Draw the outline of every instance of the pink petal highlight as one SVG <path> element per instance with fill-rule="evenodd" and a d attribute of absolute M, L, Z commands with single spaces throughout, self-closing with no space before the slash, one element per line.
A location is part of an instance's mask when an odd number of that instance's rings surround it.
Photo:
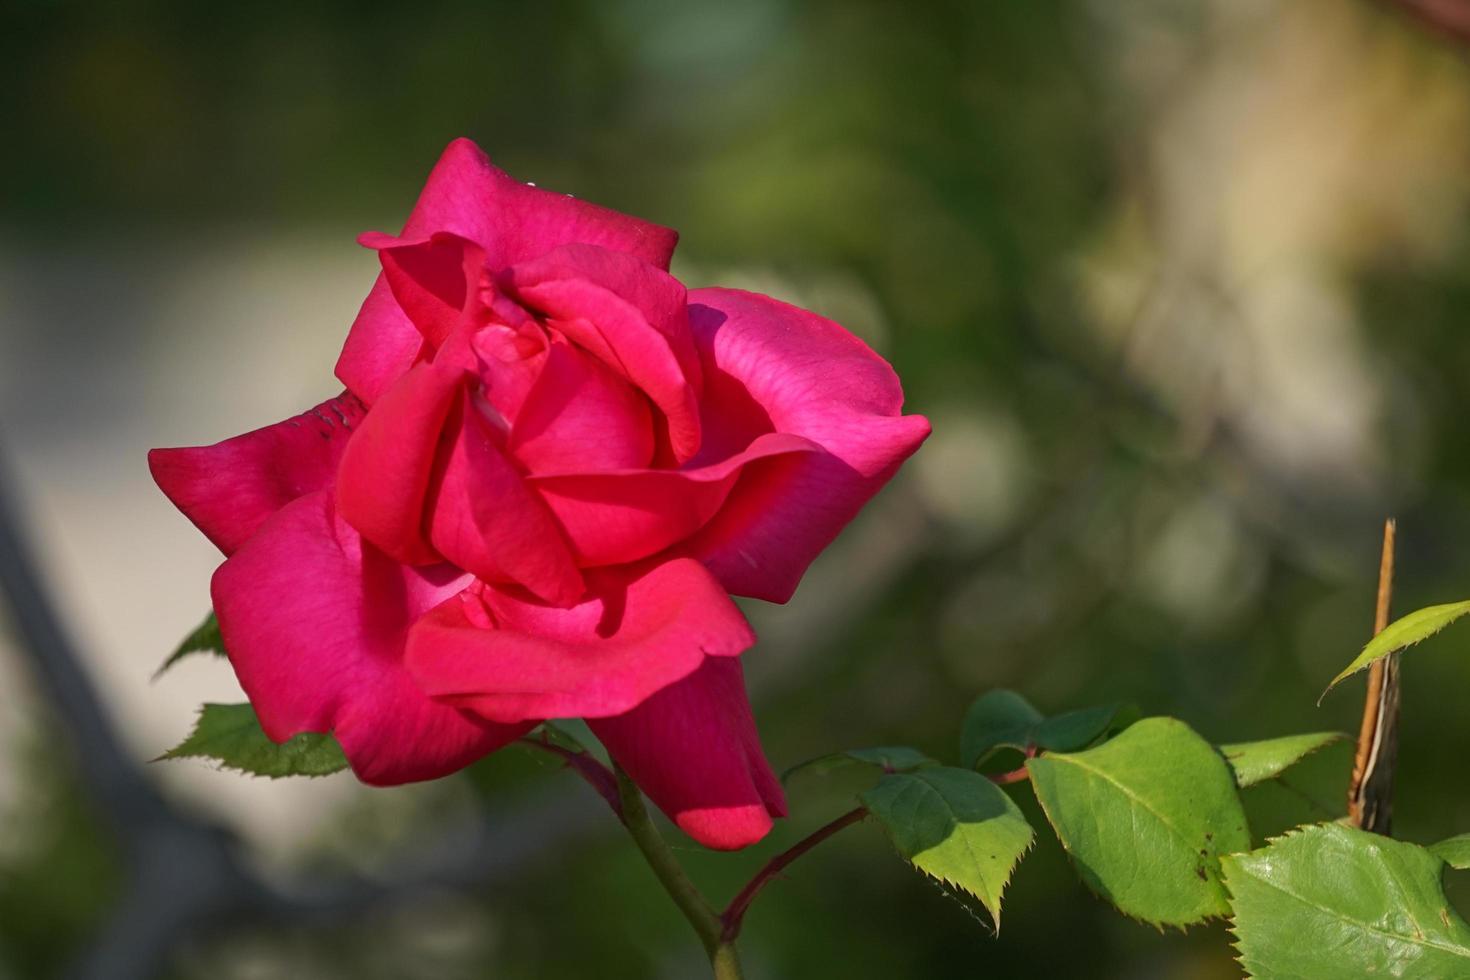
<path fill-rule="evenodd" d="M 625 714 L 587 721 L 616 761 L 673 821 L 700 844 L 717 849 L 739 849 L 761 840 L 772 828 L 773 818 L 786 815 L 785 795 L 763 754 L 746 692 L 740 662 L 733 658 L 708 658 L 694 674 L 658 692 Z"/>
<path fill-rule="evenodd" d="M 486 587 L 478 598 L 470 591 L 437 607 L 410 631 L 407 656 L 410 669 L 425 692 L 499 722 L 565 717 L 599 717 L 626 712 L 654 693 L 694 672 L 707 657 L 733 657 L 748 648 L 756 639 L 734 603 L 699 562 L 676 559 L 642 568 L 625 566 L 586 572 L 588 598 L 569 609 L 558 609 L 511 589 Z"/>
<path fill-rule="evenodd" d="M 334 733 L 358 777 L 369 784 L 386 785 L 439 777 L 455 771 L 525 733 L 531 724 L 495 725 L 428 698 L 411 679 L 402 662 L 408 626 L 425 611 L 462 589 L 469 579 L 447 565 L 417 569 L 398 564 L 363 541 L 349 525 L 334 517 L 330 494 L 318 491 L 289 504 L 215 572 L 211 594 L 233 667 L 268 736 L 279 743 L 302 731 Z"/>
<path fill-rule="evenodd" d="M 294 499 L 329 485 L 348 439 L 365 414 L 363 405 L 346 392 L 295 417 L 209 446 L 192 448 L 153 449 L 148 456 L 151 476 L 171 501 L 227 556 L 242 546 L 270 516 Z"/>

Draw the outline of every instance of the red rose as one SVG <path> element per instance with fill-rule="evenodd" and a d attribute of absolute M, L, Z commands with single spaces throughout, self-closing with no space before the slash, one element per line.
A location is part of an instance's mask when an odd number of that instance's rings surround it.
<path fill-rule="evenodd" d="M 437 164 L 401 236 L 363 235 L 384 267 L 350 332 L 335 372 L 348 391 L 298 417 L 206 448 L 153 450 L 150 468 L 163 491 L 228 557 L 212 579 L 212 599 L 231 661 L 267 735 L 281 742 L 302 731 L 332 731 L 362 781 L 386 785 L 443 776 L 512 741 L 544 719 L 584 717 L 614 757 L 685 831 L 709 847 L 738 848 L 762 838 L 785 803 L 760 747 L 737 658 L 756 639 L 728 593 L 786 602 L 810 563 L 929 433 L 925 418 L 900 415 L 902 390 L 890 366 L 836 323 L 760 295 L 725 289 L 687 290 L 667 272 L 674 231 L 518 182 L 495 168 L 471 141 L 457 140 Z"/>

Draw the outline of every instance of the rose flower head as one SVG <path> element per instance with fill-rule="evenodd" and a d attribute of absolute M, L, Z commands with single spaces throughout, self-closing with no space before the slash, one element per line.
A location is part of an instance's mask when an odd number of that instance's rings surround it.
<path fill-rule="evenodd" d="M 901 384 L 889 364 L 835 322 L 759 294 L 716 287 L 689 291 L 667 271 L 676 232 L 510 178 L 463 138 L 445 150 L 400 235 L 362 235 L 383 268 L 349 333 L 335 372 L 346 391 L 294 418 L 207 447 L 153 450 L 149 463 L 159 487 L 227 557 L 212 579 L 212 599 L 229 659 L 269 738 L 282 742 L 301 732 L 332 732 L 360 780 L 377 786 L 434 778 L 456 771 L 551 718 L 584 718 L 613 757 L 682 829 L 708 847 L 737 848 L 761 839 L 786 804 L 759 743 L 738 658 L 756 639 L 730 594 L 786 602 L 807 567 L 929 434 L 925 418 L 901 415 Z"/>

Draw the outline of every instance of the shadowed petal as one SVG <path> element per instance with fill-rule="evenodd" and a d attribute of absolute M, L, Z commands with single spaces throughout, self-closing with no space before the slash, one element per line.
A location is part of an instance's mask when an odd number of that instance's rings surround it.
<path fill-rule="evenodd" d="M 773 432 L 757 438 L 746 450 L 714 464 L 677 470 L 635 469 L 601 473 L 570 473 L 534 476 L 528 480 L 554 512 L 580 562 L 585 565 L 607 565 L 639 560 L 674 545 L 696 532 L 719 511 L 746 468 L 776 457 L 826 453 L 820 447 L 800 437 Z"/>
<path fill-rule="evenodd" d="M 745 688 L 741 665 L 736 658 L 708 658 L 696 673 L 662 690 L 624 715 L 587 721 L 613 757 L 658 806 L 684 831 L 705 846 L 720 849 L 737 849 L 759 841 L 772 827 L 772 818 L 786 815 L 785 797 L 762 752 Z"/>
<path fill-rule="evenodd" d="M 517 582 L 548 602 L 562 607 L 575 604 L 584 592 L 583 581 L 560 530 L 544 502 L 527 487 L 519 471 L 503 453 L 500 438 L 475 408 L 470 393 L 463 390 L 447 421 L 427 500 L 429 537 L 435 549 L 447 559 L 488 582 Z"/>
<path fill-rule="evenodd" d="M 344 452 L 338 476 L 336 503 L 340 515 L 369 541 L 401 562 L 424 565 L 441 559 L 427 540 L 424 518 L 425 503 L 445 421 L 464 388 L 464 373 L 458 369 L 425 361 L 415 366 L 373 407 Z"/>

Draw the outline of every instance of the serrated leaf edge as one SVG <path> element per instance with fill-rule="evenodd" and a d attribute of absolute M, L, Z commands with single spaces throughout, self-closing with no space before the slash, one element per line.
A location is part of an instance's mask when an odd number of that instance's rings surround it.
<path fill-rule="evenodd" d="M 885 821 L 880 819 L 876 821 L 882 829 L 899 859 L 926 878 L 959 891 L 974 898 L 991 915 L 993 935 L 999 936 L 1001 911 L 1004 901 L 1004 895 L 1020 863 L 1036 844 L 1038 833 L 1022 813 L 1021 818 L 1030 832 L 1027 842 L 1006 869 L 996 890 L 995 909 L 990 909 L 984 898 L 949 878 L 931 873 L 903 854 Z M 910 775 L 920 770 L 913 770 L 906 773 L 892 773 L 884 775 Z M 866 801 L 860 798 L 858 802 L 865 805 Z M 939 793 L 929 783 L 932 792 Z M 973 853 L 967 841 L 966 849 Z M 998 791 L 1004 794 L 1004 790 L 996 786 Z"/>
<path fill-rule="evenodd" d="M 1295 766 L 1309 757 L 1326 748 L 1351 737 L 1344 732 L 1322 732 L 1320 733 L 1301 733 L 1305 735 L 1328 735 L 1332 736 L 1303 752 L 1274 775 L 1243 784 L 1238 781 L 1234 767 L 1225 751 L 1226 745 L 1214 746 L 1225 760 L 1238 789 L 1244 789 L 1280 779 L 1286 770 Z M 1278 740 L 1276 739 L 1260 739 L 1245 743 L 1228 743 L 1233 746 L 1245 745 Z M 1280 736 L 1279 738 L 1290 738 L 1296 736 Z"/>
<path fill-rule="evenodd" d="M 218 657 L 227 657 L 222 642 L 217 646 L 207 643 L 195 641 L 199 634 L 213 622 L 214 632 L 218 635 L 218 626 L 216 613 L 211 609 L 203 621 L 190 632 L 152 674 L 149 681 L 156 681 L 166 672 L 188 656 L 199 653 L 210 653 Z"/>
<path fill-rule="evenodd" d="M 1470 599 L 1454 602 L 1444 603 L 1423 607 L 1408 613 L 1391 623 L 1369 641 L 1349 665 L 1332 679 L 1317 700 L 1318 707 L 1325 698 L 1341 681 L 1389 655 L 1410 648 L 1432 637 L 1470 613 Z M 1425 614 L 1446 612 L 1453 609 L 1460 609 L 1428 632 L 1407 642 L 1389 647 L 1377 655 L 1367 659 L 1361 659 L 1383 636 L 1408 619 Z"/>
<path fill-rule="evenodd" d="M 877 746 L 870 748 L 850 749 L 831 752 L 807 759 L 789 767 L 779 775 L 778 780 L 784 787 L 788 780 L 799 772 L 831 760 L 838 765 L 848 764 L 868 767 L 875 770 L 881 775 L 886 775 L 915 772 L 925 768 L 944 765 L 940 761 L 927 756 L 917 765 L 901 768 L 892 768 L 872 760 L 855 757 L 852 753 L 859 751 L 870 751 L 883 748 L 891 748 L 897 746 Z M 816 775 L 826 775 L 819 771 Z"/>
<path fill-rule="evenodd" d="M 909 867 L 945 890 L 952 889 L 970 897 L 980 904 L 991 917 L 990 927 L 994 936 L 998 938 L 1000 931 L 1000 917 L 1005 894 L 1021 862 L 1036 845 L 1037 834 L 1033 826 L 1030 838 L 1006 870 L 996 892 L 995 909 L 991 910 L 983 898 L 949 878 L 933 874 L 899 853 L 895 844 L 895 854 Z M 966 904 L 951 893 L 950 897 L 962 905 Z M 888 833 L 886 826 L 883 832 Z"/>
<path fill-rule="evenodd" d="M 1118 912 L 1131 919 L 1152 926 L 1162 932 L 1166 926 L 1178 927 L 1182 933 L 1190 926 L 1197 925 L 1210 920 L 1227 918 L 1229 913 L 1203 914 L 1197 918 L 1176 922 L 1157 921 L 1126 911 L 1098 891 L 1079 871 L 1078 876 L 1096 896 Z M 1076 867 L 1076 859 L 1071 845 L 1062 833 L 1040 793 L 1035 793 L 1037 801 L 1072 864 Z M 1178 837 L 1184 840 L 1184 835 L 1141 799 L 1121 785 L 1114 783 L 1131 798 L 1135 799 Z M 1054 762 L 1058 756 L 1074 757 L 1079 753 L 1049 753 L 1026 761 L 1026 766 L 1029 774 L 1033 763 L 1043 758 Z M 1217 855 L 1221 863 L 1220 884 L 1224 885 L 1223 861 L 1227 854 Z M 1221 761 L 1230 772 L 1233 784 L 1233 771 L 1222 755 Z M 1080 766 L 1087 771 L 1102 776 L 1098 771 L 1086 766 Z M 1226 889 L 1226 904 L 1229 908 L 1229 893 Z M 1170 719 L 1188 728 L 1186 724 L 1176 719 Z"/>
<path fill-rule="evenodd" d="M 351 768 L 343 753 L 343 766 L 324 772 L 307 772 L 272 774 L 255 771 L 202 751 L 180 751 L 183 747 L 197 732 L 206 709 L 211 706 L 230 707 L 222 703 L 205 702 L 197 709 L 195 723 L 178 745 L 149 760 L 149 764 L 189 759 L 212 763 L 211 768 L 217 771 L 231 770 L 252 778 L 262 778 L 270 780 L 303 778 L 314 779 L 335 775 Z M 272 741 L 274 745 L 283 746 L 303 735 L 316 735 L 336 739 L 333 732 L 303 732 L 294 733 L 284 744 Z"/>
<path fill-rule="evenodd" d="M 1077 860 L 1070 842 L 1066 838 L 1046 803 L 1039 794 L 1035 794 L 1037 802 L 1078 877 L 1093 896 L 1114 911 L 1136 922 L 1150 926 L 1163 933 L 1166 927 L 1174 927 L 1183 932 L 1189 927 L 1209 920 L 1212 916 L 1206 915 L 1183 922 L 1173 923 L 1156 920 L 1124 910 L 1104 895 L 1083 875 L 1077 869 Z M 1027 760 L 1028 771 L 1033 760 Z"/>
<path fill-rule="evenodd" d="M 1340 824 L 1342 821 L 1326 821 L 1317 823 L 1300 825 L 1274 837 L 1267 838 L 1261 847 L 1244 852 L 1236 852 L 1229 855 L 1221 855 L 1221 879 L 1226 888 L 1231 911 L 1227 921 L 1227 929 L 1236 939 L 1231 944 L 1240 955 L 1236 958 L 1251 980 L 1260 975 L 1251 972 L 1244 962 L 1247 954 L 1241 945 L 1244 939 L 1239 932 L 1236 911 L 1234 907 L 1235 896 L 1227 869 L 1227 859 L 1234 859 L 1268 849 L 1292 837 L 1308 835 L 1313 829 Z M 1414 942 L 1450 953 L 1460 953 L 1455 948 L 1418 940 L 1395 933 L 1386 933 L 1344 917 L 1325 909 L 1320 910 L 1326 914 L 1354 925 L 1361 925 L 1364 931 L 1401 941 Z M 1320 908 L 1294 894 L 1269 883 L 1263 883 L 1284 895 L 1312 908 Z M 1449 867 L 1447 863 L 1430 849 L 1421 845 L 1414 844 L 1441 861 L 1441 877 L 1444 867 Z M 1238 860 L 1231 860 L 1231 864 L 1238 864 Z"/>

